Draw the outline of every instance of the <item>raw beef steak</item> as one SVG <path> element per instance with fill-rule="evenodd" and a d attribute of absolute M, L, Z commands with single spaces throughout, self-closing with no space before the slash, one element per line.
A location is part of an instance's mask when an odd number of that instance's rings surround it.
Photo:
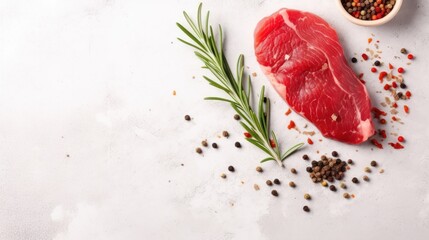
<path fill-rule="evenodd" d="M 286 100 L 293 110 L 309 120 L 318 128 L 325 137 L 352 144 L 358 144 L 365 141 L 374 134 L 374 128 L 371 116 L 371 105 L 369 96 L 365 87 L 356 76 L 354 72 L 347 64 L 342 47 L 339 41 L 335 30 L 321 18 L 311 13 L 287 9 L 282 9 L 272 15 L 261 20 L 256 27 L 254 44 L 256 57 L 264 72 L 282 98 Z"/>

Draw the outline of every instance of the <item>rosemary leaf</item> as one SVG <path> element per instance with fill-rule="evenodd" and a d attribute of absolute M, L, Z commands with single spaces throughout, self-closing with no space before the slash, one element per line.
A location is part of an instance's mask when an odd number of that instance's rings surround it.
<path fill-rule="evenodd" d="M 223 39 L 224 37 L 222 28 L 219 24 L 218 33 L 218 38 L 216 38 L 212 27 L 209 23 L 209 13 L 208 11 L 204 23 L 202 19 L 202 4 L 199 3 L 196 24 L 186 12 L 182 12 L 189 26 L 190 30 L 179 23 L 175 23 L 183 33 L 188 36 L 191 41 L 188 41 L 178 38 L 179 41 L 195 49 L 195 54 L 204 64 L 203 68 L 208 70 L 213 74 L 217 81 L 206 76 L 203 77 L 211 85 L 221 90 L 227 94 L 230 98 L 216 97 L 206 97 L 205 100 L 215 100 L 230 103 L 232 107 L 241 118 L 240 124 L 252 136 L 246 140 L 266 153 L 269 156 L 260 162 L 275 161 L 281 166 L 286 158 L 295 152 L 305 144 L 303 143 L 297 144 L 287 150 L 282 155 L 276 135 L 270 128 L 270 103 L 269 99 L 265 97 L 265 86 L 262 87 L 259 98 L 257 102 L 257 113 L 252 110 L 252 99 L 253 90 L 250 75 L 245 81 L 244 64 L 244 56 L 240 55 L 237 60 L 235 77 L 232 72 L 225 55 L 223 51 Z"/>

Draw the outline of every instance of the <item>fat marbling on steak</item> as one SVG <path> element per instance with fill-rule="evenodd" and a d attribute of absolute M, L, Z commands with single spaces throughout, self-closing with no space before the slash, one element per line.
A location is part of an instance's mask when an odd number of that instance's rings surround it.
<path fill-rule="evenodd" d="M 371 116 L 371 103 L 367 90 L 348 65 L 341 45 L 335 30 L 323 19 L 311 13 L 288 9 L 282 9 L 272 15 L 263 19 L 258 23 L 254 35 L 254 44 L 257 60 L 274 87 L 281 96 L 290 105 L 293 110 L 313 123 L 325 137 L 351 144 L 358 144 L 363 142 L 373 135 L 375 131 Z"/>

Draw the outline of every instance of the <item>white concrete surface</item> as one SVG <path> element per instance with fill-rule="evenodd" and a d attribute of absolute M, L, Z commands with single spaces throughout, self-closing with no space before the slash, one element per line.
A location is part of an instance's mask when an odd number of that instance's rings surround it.
<path fill-rule="evenodd" d="M 395 20 L 384 26 L 372 28 L 354 26 L 342 17 L 334 2 L 329 0 L 286 0 L 282 1 L 232 0 L 204 1 L 204 8 L 212 10 L 212 24 L 223 24 L 226 36 L 226 52 L 232 61 L 240 53 L 245 54 L 248 73 L 256 72 L 255 88 L 265 84 L 274 103 L 272 125 L 285 145 L 305 140 L 305 136 L 285 128 L 291 118 L 301 127 L 307 122 L 295 114 L 284 116 L 287 106 L 278 96 L 262 74 L 253 56 L 253 30 L 258 20 L 282 7 L 287 7 L 311 11 L 323 17 L 337 29 L 348 58 L 365 50 L 367 38 L 374 32 L 383 50 L 383 59 L 399 64 L 402 60 L 392 59 L 403 46 L 415 53 L 416 59 L 411 66 L 407 66 L 406 80 L 414 95 L 410 103 L 411 115 L 400 114 L 405 124 L 395 126 L 395 131 L 407 137 L 406 150 L 396 151 L 387 146 L 382 150 L 371 150 L 372 145 L 350 146 L 325 139 L 319 143 L 320 133 L 313 137 L 316 144 L 303 150 L 314 158 L 318 149 L 322 153 L 338 150 L 343 158 L 352 158 L 358 163 L 346 176 L 363 176 L 362 170 L 373 159 L 378 161 L 386 173 L 370 173 L 371 182 L 349 187 L 357 198 L 349 200 L 313 184 L 305 173 L 306 163 L 297 154 L 286 161 L 287 169 L 280 169 L 273 163 L 264 164 L 265 173 L 259 175 L 254 169 L 265 154 L 244 142 L 239 124 L 232 119 L 233 113 L 225 104 L 203 101 L 203 97 L 218 94 L 201 77 L 205 72 L 189 48 L 179 43 L 175 38 L 182 35 L 175 26 L 176 21 L 183 22 L 182 9 L 194 14 L 199 1 L 171 0 L 167 1 L 117 0 L 46 0 L 42 1 L 0 0 L 0 239 L 10 240 L 33 239 L 73 240 L 192 239 L 350 239 L 424 240 L 429 238 L 429 196 L 428 105 L 429 5 L 425 0 L 407 0 Z M 381 102 L 385 95 L 375 93 L 382 88 L 366 63 L 353 66 L 356 72 L 365 72 L 368 89 L 375 103 Z M 276 177 L 283 181 L 279 198 L 272 197 L 264 183 L 266 179 Z M 194 153 L 195 147 L 205 138 L 220 144 L 220 150 L 207 149 L 202 157 Z M 232 164 L 238 170 L 224 181 L 218 176 Z M 229 140 L 217 137 L 223 129 L 232 133 Z M 312 193 L 313 200 L 307 203 L 302 197 L 304 192 Z M 292 191 L 285 183 L 294 180 L 299 186 Z M 243 142 L 243 148 L 237 152 L 233 145 L 236 140 Z M 302 211 L 303 204 L 308 204 L 313 211 L 308 215 Z M 290 174 L 289 167 L 296 167 L 300 173 L 296 176 Z M 182 120 L 186 113 L 194 118 L 192 122 Z M 262 187 L 258 193 L 252 188 L 255 182 Z"/>

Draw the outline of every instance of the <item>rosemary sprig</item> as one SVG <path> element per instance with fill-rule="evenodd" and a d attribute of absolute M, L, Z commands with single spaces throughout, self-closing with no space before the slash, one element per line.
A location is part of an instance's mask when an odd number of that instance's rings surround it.
<path fill-rule="evenodd" d="M 247 132 L 251 134 L 251 137 L 245 139 L 248 141 L 269 155 L 270 156 L 260 162 L 275 161 L 281 166 L 283 166 L 283 161 L 289 156 L 304 145 L 304 143 L 300 143 L 293 146 L 282 154 L 276 135 L 270 128 L 270 100 L 265 97 L 265 86 L 262 87 L 259 98 L 256 112 L 252 110 L 251 101 L 252 91 L 251 76 L 244 80 L 244 56 L 240 55 L 237 62 L 236 71 L 236 77 L 232 72 L 223 51 L 223 33 L 222 28 L 219 24 L 219 37 L 216 39 L 211 25 L 209 25 L 209 16 L 210 12 L 207 12 L 204 23 L 202 20 L 202 4 L 200 3 L 198 9 L 196 25 L 186 12 L 182 12 L 190 28 L 186 28 L 179 23 L 175 24 L 189 37 L 191 41 L 186 41 L 180 38 L 177 39 L 185 44 L 190 46 L 196 50 L 195 54 L 204 64 L 203 68 L 207 69 L 214 75 L 217 81 L 204 75 L 204 79 L 211 85 L 225 92 L 230 98 L 214 97 L 206 97 L 205 100 L 214 100 L 223 101 L 229 103 L 232 107 L 243 119 L 240 123 Z"/>

